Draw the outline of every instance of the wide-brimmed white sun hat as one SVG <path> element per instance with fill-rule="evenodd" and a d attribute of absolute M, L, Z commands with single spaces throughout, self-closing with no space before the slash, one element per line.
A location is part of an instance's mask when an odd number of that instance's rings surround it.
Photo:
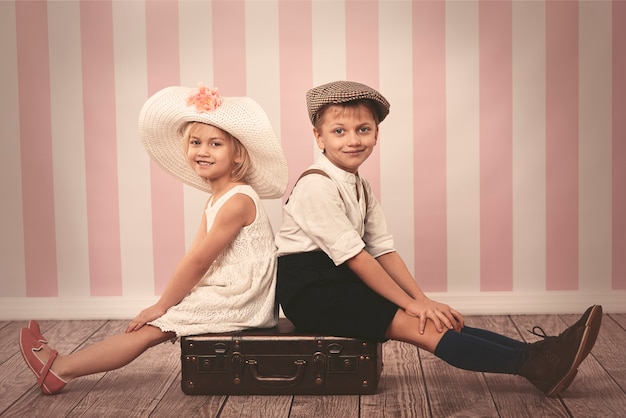
<path fill-rule="evenodd" d="M 141 141 L 151 158 L 167 172 L 191 186 L 210 193 L 210 184 L 197 174 L 188 163 L 183 142 L 183 131 L 188 122 L 202 122 L 224 130 L 239 140 L 247 150 L 252 163 L 245 181 L 252 186 L 261 198 L 279 198 L 284 194 L 288 181 L 287 162 L 279 141 L 265 112 L 257 102 L 248 97 L 220 97 L 216 89 L 211 89 L 199 84 L 197 89 L 180 86 L 167 87 L 152 95 L 142 107 L 139 118 L 139 133 Z"/>

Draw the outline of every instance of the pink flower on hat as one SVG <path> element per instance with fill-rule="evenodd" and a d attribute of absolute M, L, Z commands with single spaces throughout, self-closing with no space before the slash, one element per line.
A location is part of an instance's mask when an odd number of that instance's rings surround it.
<path fill-rule="evenodd" d="M 200 82 L 197 89 L 193 90 L 189 97 L 187 99 L 187 105 L 189 106 L 194 105 L 196 109 L 199 113 L 208 112 L 214 110 L 224 102 L 218 92 L 217 87 L 211 88 L 206 87 Z"/>

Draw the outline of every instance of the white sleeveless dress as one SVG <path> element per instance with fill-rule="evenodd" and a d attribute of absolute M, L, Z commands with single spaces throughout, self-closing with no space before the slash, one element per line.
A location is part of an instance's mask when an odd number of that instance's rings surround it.
<path fill-rule="evenodd" d="M 161 317 L 149 323 L 166 332 L 174 332 L 179 336 L 235 331 L 247 328 L 264 328 L 276 326 L 278 318 L 278 309 L 275 299 L 275 291 L 277 260 L 273 232 L 269 220 L 259 197 L 252 187 L 238 184 L 215 202 L 210 202 L 206 209 L 207 230 L 211 228 L 216 215 L 219 210 L 229 198 L 238 193 L 245 194 L 253 199 L 256 209 L 256 218 L 251 224 L 243 228 L 231 243 L 220 254 L 201 280 L 179 304 L 172 307 Z"/>

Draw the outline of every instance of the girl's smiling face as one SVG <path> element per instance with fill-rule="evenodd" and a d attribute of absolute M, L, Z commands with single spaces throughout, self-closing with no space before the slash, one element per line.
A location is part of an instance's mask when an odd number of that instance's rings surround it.
<path fill-rule="evenodd" d="M 208 181 L 213 181 L 219 178 L 225 177 L 229 179 L 237 162 L 234 154 L 233 144 L 233 140 L 229 134 L 220 129 L 210 125 L 202 123 L 194 123 L 189 128 L 188 140 L 186 144 L 187 158 L 188 162 L 198 175 Z"/>
<path fill-rule="evenodd" d="M 370 156 L 377 142 L 378 130 L 377 124 L 371 110 L 362 103 L 355 106 L 335 105 L 328 106 L 321 116 L 319 122 L 313 130 L 318 147 L 323 151 L 326 156 L 333 164 L 347 172 L 356 173 L 361 164 Z"/>

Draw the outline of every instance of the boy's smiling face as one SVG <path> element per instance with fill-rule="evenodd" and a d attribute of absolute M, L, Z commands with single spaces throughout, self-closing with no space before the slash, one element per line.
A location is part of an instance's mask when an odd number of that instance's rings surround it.
<path fill-rule="evenodd" d="M 313 129 L 316 141 L 318 146 L 333 164 L 347 172 L 356 173 L 361 164 L 370 156 L 377 142 L 378 128 L 371 110 L 363 104 L 355 106 L 332 105 L 326 108 L 321 116 L 318 128 Z"/>

